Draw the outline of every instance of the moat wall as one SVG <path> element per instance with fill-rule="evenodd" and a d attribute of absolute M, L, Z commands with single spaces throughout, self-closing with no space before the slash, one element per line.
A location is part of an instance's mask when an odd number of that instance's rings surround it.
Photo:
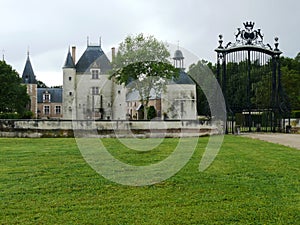
<path fill-rule="evenodd" d="M 219 132 L 216 127 L 211 125 L 207 122 L 199 123 L 199 121 L 163 121 L 159 120 L 155 121 L 129 121 L 125 120 L 121 121 L 102 121 L 80 120 L 75 121 L 69 120 L 0 120 L 0 137 L 76 137 L 85 136 L 106 138 L 107 137 L 165 137 L 200 136 L 216 134 Z"/>

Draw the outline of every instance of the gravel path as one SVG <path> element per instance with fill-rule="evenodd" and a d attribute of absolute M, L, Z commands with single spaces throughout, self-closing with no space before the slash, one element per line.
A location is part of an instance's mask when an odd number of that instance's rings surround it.
<path fill-rule="evenodd" d="M 244 134 L 240 135 L 243 136 L 257 139 L 269 142 L 271 142 L 287 146 L 295 148 L 300 150 L 300 134 L 291 134 L 273 133 L 249 133 L 248 134 Z"/>

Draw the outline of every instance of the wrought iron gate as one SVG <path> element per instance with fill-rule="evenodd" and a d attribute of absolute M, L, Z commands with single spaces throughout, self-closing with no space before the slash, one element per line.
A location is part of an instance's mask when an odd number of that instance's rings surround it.
<path fill-rule="evenodd" d="M 226 125 L 226 133 L 230 132 L 234 133 L 238 130 L 245 131 L 266 131 L 279 132 L 284 131 L 285 124 L 283 118 L 288 118 L 290 113 L 289 105 L 284 93 L 281 83 L 280 60 L 281 51 L 279 49 L 278 38 L 275 38 L 274 49 L 270 45 L 263 42 L 264 37 L 260 29 L 254 30 L 254 22 L 245 22 L 244 29 L 238 28 L 234 43 L 230 42 L 223 47 L 223 37 L 219 34 L 219 47 L 215 50 L 217 53 L 217 78 L 222 89 L 226 103 L 227 108 L 228 122 Z"/>

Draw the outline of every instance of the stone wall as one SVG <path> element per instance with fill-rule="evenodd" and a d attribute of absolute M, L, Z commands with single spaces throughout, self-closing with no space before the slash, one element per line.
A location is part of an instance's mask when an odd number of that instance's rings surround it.
<path fill-rule="evenodd" d="M 134 136 L 143 137 L 171 137 L 190 136 L 209 135 L 218 133 L 217 127 L 206 124 L 201 124 L 197 121 L 124 121 L 102 121 L 80 120 L 75 121 L 67 120 L 0 120 L 0 136 L 3 137 L 72 137 L 80 135 L 86 136 L 87 135 L 91 136 L 110 137 L 130 137 Z"/>

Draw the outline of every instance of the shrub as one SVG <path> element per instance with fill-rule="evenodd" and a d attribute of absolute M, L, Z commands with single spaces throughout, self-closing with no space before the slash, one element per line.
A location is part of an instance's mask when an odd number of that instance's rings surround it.
<path fill-rule="evenodd" d="M 291 116 L 291 118 L 300 118 L 300 110 L 294 110 L 296 111 L 292 111 Z"/>
<path fill-rule="evenodd" d="M 157 113 L 154 107 L 155 106 L 150 106 L 147 111 L 147 119 L 150 120 L 156 117 L 157 115 Z"/>
<path fill-rule="evenodd" d="M 33 112 L 29 111 L 25 111 L 22 116 L 22 119 L 29 119 L 33 118 Z"/>
<path fill-rule="evenodd" d="M 0 119 L 19 119 L 20 117 L 21 116 L 17 113 L 11 113 L 5 112 L 7 113 L 0 113 Z"/>

